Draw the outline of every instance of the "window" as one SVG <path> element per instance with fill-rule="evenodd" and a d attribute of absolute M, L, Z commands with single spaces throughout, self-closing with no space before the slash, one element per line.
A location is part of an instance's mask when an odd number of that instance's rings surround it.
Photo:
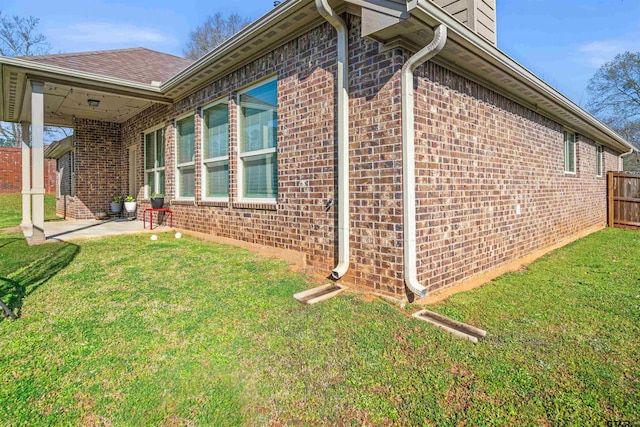
<path fill-rule="evenodd" d="M 145 175 L 145 193 L 146 197 L 150 197 L 154 193 L 164 194 L 165 190 L 165 156 L 164 133 L 164 129 L 160 128 L 149 132 L 144 135 Z"/>
<path fill-rule="evenodd" d="M 598 177 L 602 177 L 603 176 L 604 168 L 604 150 L 602 145 L 597 145 L 596 148 L 596 173 Z"/>
<path fill-rule="evenodd" d="M 75 150 L 74 150 L 70 152 L 70 193 L 71 197 L 76 195 L 75 168 Z"/>
<path fill-rule="evenodd" d="M 564 168 L 565 172 L 572 173 L 576 173 L 576 150 L 575 152 L 576 135 L 573 133 L 565 131 L 564 134 Z"/>
<path fill-rule="evenodd" d="M 228 149 L 229 137 L 228 126 L 229 120 L 228 107 L 227 103 L 221 102 L 203 109 L 203 131 L 202 146 L 203 159 L 202 176 L 203 190 L 202 188 L 203 199 L 227 199 L 229 192 L 229 164 Z"/>
<path fill-rule="evenodd" d="M 195 115 L 190 116 L 176 121 L 176 151 L 177 155 L 176 170 L 176 190 L 178 199 L 190 199 L 195 197 Z"/>
<path fill-rule="evenodd" d="M 275 202 L 277 195 L 277 158 L 276 154 L 277 142 L 277 80 L 274 79 L 253 87 L 239 94 L 239 171 L 238 188 L 240 200 L 245 200 L 267 202 Z"/>

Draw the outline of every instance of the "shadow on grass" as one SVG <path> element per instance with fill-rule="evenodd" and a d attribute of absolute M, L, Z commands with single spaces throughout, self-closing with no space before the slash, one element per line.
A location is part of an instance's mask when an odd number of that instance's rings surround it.
<path fill-rule="evenodd" d="M 38 246 L 40 250 L 39 257 L 32 261 L 28 261 L 28 254 L 29 248 L 23 249 L 25 261 L 16 269 L 5 277 L 0 276 L 0 300 L 19 318 L 25 297 L 30 295 L 41 286 L 72 262 L 80 250 L 79 246 L 69 243 L 52 243 Z M 1 241 L 0 248 L 14 242 Z"/>
<path fill-rule="evenodd" d="M 0 248 L 4 248 L 4 247 L 13 243 L 18 242 L 24 241 L 24 239 L 22 238 L 7 238 L 3 239 L 0 239 Z"/>

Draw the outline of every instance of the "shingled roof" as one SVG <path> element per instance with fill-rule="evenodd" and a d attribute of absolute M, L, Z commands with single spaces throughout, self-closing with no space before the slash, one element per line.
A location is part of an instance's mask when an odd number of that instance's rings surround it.
<path fill-rule="evenodd" d="M 164 82 L 191 64 L 191 60 L 164 53 L 143 48 L 131 48 L 126 49 L 58 54 L 22 57 L 20 59 L 86 72 L 148 84 L 154 81 Z"/>

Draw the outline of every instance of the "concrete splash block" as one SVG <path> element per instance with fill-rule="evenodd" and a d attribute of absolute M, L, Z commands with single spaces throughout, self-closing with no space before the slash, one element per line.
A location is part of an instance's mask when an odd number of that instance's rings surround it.
<path fill-rule="evenodd" d="M 304 291 L 294 294 L 294 298 L 300 302 L 304 304 L 314 304 L 334 297 L 343 292 L 346 288 L 340 284 L 334 283 L 329 284 L 320 286 Z"/>
<path fill-rule="evenodd" d="M 486 336 L 487 332 L 486 331 L 464 323 L 455 320 L 440 314 L 424 309 L 417 312 L 412 315 L 416 319 L 429 322 L 451 334 L 475 343 L 480 339 Z"/>

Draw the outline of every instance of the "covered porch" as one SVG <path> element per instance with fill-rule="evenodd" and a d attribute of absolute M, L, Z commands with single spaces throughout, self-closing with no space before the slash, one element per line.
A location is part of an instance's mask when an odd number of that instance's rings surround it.
<path fill-rule="evenodd" d="M 100 69 L 96 62 L 104 61 L 104 71 L 112 76 L 99 74 L 95 71 L 60 67 L 60 60 L 72 54 L 24 58 L 0 58 L 0 120 L 21 124 L 20 141 L 22 152 L 22 215 L 21 226 L 31 243 L 41 243 L 52 239 L 61 240 L 77 236 L 91 237 L 110 234 L 117 229 L 119 234 L 143 230 L 141 222 L 92 221 L 98 212 L 109 211 L 109 203 L 114 196 L 130 194 L 137 198 L 142 196 L 144 183 L 141 172 L 143 155 L 141 146 L 125 147 L 122 141 L 121 124 L 151 106 L 170 104 L 170 100 L 159 93 L 159 82 L 151 80 L 150 76 L 131 75 L 134 81 L 114 76 L 109 70 L 111 58 L 97 54 L 90 58 L 93 68 Z M 59 166 L 66 171 L 58 174 L 70 180 L 65 192 L 58 191 L 57 198 L 62 207 L 57 212 L 58 216 L 84 220 L 69 222 L 44 222 L 44 135 L 46 126 L 61 126 L 75 129 L 73 137 L 64 143 L 56 158 L 67 157 Z M 78 64 L 77 57 L 69 58 L 69 64 Z M 54 65 L 48 59 L 55 59 Z"/>
<path fill-rule="evenodd" d="M 128 234 L 151 233 L 161 232 L 170 230 L 169 226 L 165 225 L 155 226 L 151 231 L 148 222 L 145 229 L 142 221 L 137 220 L 129 221 L 113 219 L 105 220 L 98 220 L 91 219 L 72 221 L 67 220 L 57 221 L 46 221 L 43 228 L 45 238 L 45 242 L 68 241 L 79 239 L 94 238 Z M 33 227 L 24 227 L 23 230 L 26 239 L 33 239 Z"/>

